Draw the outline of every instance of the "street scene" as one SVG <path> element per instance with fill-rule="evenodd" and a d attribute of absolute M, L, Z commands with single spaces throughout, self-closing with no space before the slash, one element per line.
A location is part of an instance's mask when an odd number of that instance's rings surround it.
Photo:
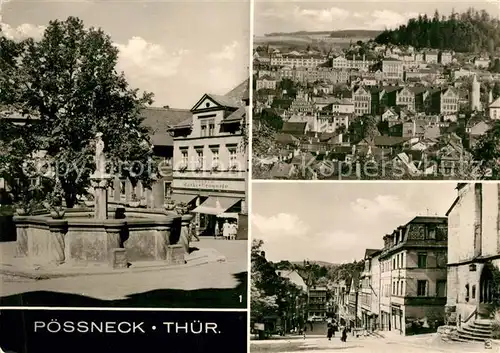
<path fill-rule="evenodd" d="M 249 3 L 101 2 L 46 2 L 28 5 L 24 2 L 0 1 L 0 306 L 106 306 L 194 308 L 246 308 L 248 275 L 248 171 L 249 81 L 248 77 Z M 226 32 L 226 26 L 238 29 Z"/>
<path fill-rule="evenodd" d="M 396 0 L 329 3 L 292 2 L 256 2 L 254 19 L 253 76 L 253 147 L 252 171 L 254 179 L 299 180 L 456 180 L 498 179 L 498 143 L 500 111 L 500 28 L 498 4 L 492 1 L 459 2 L 437 2 Z"/>
<path fill-rule="evenodd" d="M 369 348 L 372 353 L 395 349 L 415 352 L 434 351 L 475 352 L 487 349 L 500 349 L 500 306 L 498 294 L 500 287 L 500 269 L 498 239 L 500 229 L 497 221 L 500 213 L 500 185 L 496 183 L 334 183 L 284 184 L 254 183 L 252 191 L 251 308 L 251 352 L 333 351 L 337 349 L 359 352 Z"/>

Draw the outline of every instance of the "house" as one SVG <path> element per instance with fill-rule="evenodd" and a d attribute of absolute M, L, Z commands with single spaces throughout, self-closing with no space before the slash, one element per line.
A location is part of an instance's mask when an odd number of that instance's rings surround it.
<path fill-rule="evenodd" d="M 491 323 L 491 318 L 499 315 L 498 309 L 491 304 L 494 300 L 494 277 L 500 267 L 500 249 L 498 242 L 499 225 L 497 220 L 500 216 L 500 191 L 499 184 L 493 183 L 459 183 L 456 188 L 457 196 L 447 213 L 448 220 L 448 264 L 446 304 L 447 320 L 450 325 L 459 325 L 458 335 L 463 337 L 465 330 L 469 331 L 476 322 Z M 489 333 L 490 329 L 486 328 L 485 333 Z"/>
<path fill-rule="evenodd" d="M 473 63 L 476 68 L 486 69 L 489 68 L 491 62 L 489 58 L 481 57 L 476 57 L 475 59 L 474 57 Z"/>
<path fill-rule="evenodd" d="M 374 331 L 378 329 L 379 317 L 379 295 L 380 271 L 379 256 L 382 250 L 374 249 L 366 249 L 364 259 L 364 269 L 360 276 L 359 303 L 357 310 L 357 317 L 359 317 L 361 322 L 361 327 L 365 328 L 369 331 Z"/>
<path fill-rule="evenodd" d="M 268 75 L 260 77 L 256 81 L 256 90 L 266 89 L 275 90 L 276 90 L 277 85 L 277 81 L 275 79 Z"/>
<path fill-rule="evenodd" d="M 444 306 L 446 299 L 448 221 L 446 217 L 417 216 L 404 225 L 400 226 L 391 233 L 384 236 L 384 247 L 379 257 L 381 270 L 381 329 L 397 332 L 403 335 L 415 334 L 437 330 L 437 326 L 444 324 Z"/>
<path fill-rule="evenodd" d="M 446 51 L 442 51 L 440 52 L 439 63 L 442 65 L 446 65 L 451 64 L 453 60 L 453 56 L 451 52 Z"/>
<path fill-rule="evenodd" d="M 371 113 L 371 97 L 372 99 L 371 93 L 368 88 L 366 88 L 363 86 L 359 86 L 353 90 L 352 94 L 354 105 L 354 113 L 359 116 L 365 115 Z"/>
<path fill-rule="evenodd" d="M 489 118 L 495 120 L 499 120 L 500 118 L 500 97 L 499 97 L 491 103 L 489 104 L 488 109 Z"/>
<path fill-rule="evenodd" d="M 403 80 L 404 76 L 404 69 L 403 62 L 397 59 L 388 58 L 384 58 L 382 61 L 382 70 L 384 77 L 384 79 L 390 79 Z"/>
<path fill-rule="evenodd" d="M 425 62 L 429 64 L 432 63 L 438 63 L 438 60 L 439 52 L 435 50 L 429 50 L 424 53 L 424 58 Z"/>
<path fill-rule="evenodd" d="M 310 321 L 326 321 L 327 305 L 327 295 L 328 291 L 327 287 L 323 286 L 311 286 L 308 291 L 308 302 L 309 304 L 307 310 L 308 314 L 307 316 Z"/>
<path fill-rule="evenodd" d="M 295 136 L 300 136 L 305 135 L 308 130 L 309 132 L 308 123 L 306 122 L 284 122 L 283 125 L 281 132 L 284 134 L 289 134 Z"/>
<path fill-rule="evenodd" d="M 249 98 L 249 80 L 246 80 L 225 95 L 205 94 L 201 97 L 191 110 L 191 117 L 177 124 L 170 128 L 174 142 L 174 161 L 172 191 L 172 198 L 194 206 L 192 211 L 201 230 L 206 230 L 208 235 L 212 233 L 218 215 L 224 212 L 246 213 L 247 199 L 248 160 L 247 149 L 241 147 L 244 140 L 244 129 L 248 120 Z"/>

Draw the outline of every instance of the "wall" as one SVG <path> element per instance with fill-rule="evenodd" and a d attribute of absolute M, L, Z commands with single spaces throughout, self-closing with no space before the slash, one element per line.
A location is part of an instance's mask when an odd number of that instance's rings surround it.
<path fill-rule="evenodd" d="M 451 264 L 469 260 L 473 258 L 474 254 L 474 211 L 475 209 L 473 185 L 469 184 L 459 191 L 460 198 L 450 213 L 448 217 L 448 264 Z"/>
<path fill-rule="evenodd" d="M 379 260 L 378 256 L 371 259 L 371 271 L 372 275 L 371 280 L 371 285 L 373 290 L 371 298 L 371 312 L 374 314 L 379 315 L 380 305 L 380 298 L 381 294 L 380 287 L 380 267 Z"/>

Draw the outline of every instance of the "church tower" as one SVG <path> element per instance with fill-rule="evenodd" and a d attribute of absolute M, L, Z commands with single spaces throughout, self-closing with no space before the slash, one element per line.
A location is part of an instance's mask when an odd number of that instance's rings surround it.
<path fill-rule="evenodd" d="M 471 97 L 470 106 L 471 110 L 481 111 L 480 92 L 480 84 L 477 80 L 477 78 L 475 74 L 473 77 L 472 87 L 470 97 Z"/>

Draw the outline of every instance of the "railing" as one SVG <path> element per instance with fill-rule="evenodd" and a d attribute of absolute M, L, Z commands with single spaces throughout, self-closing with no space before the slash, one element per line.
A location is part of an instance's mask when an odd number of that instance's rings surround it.
<path fill-rule="evenodd" d="M 474 315 L 474 319 L 477 319 L 477 307 L 465 320 L 461 320 L 461 324 L 463 323 L 467 323 Z"/>

